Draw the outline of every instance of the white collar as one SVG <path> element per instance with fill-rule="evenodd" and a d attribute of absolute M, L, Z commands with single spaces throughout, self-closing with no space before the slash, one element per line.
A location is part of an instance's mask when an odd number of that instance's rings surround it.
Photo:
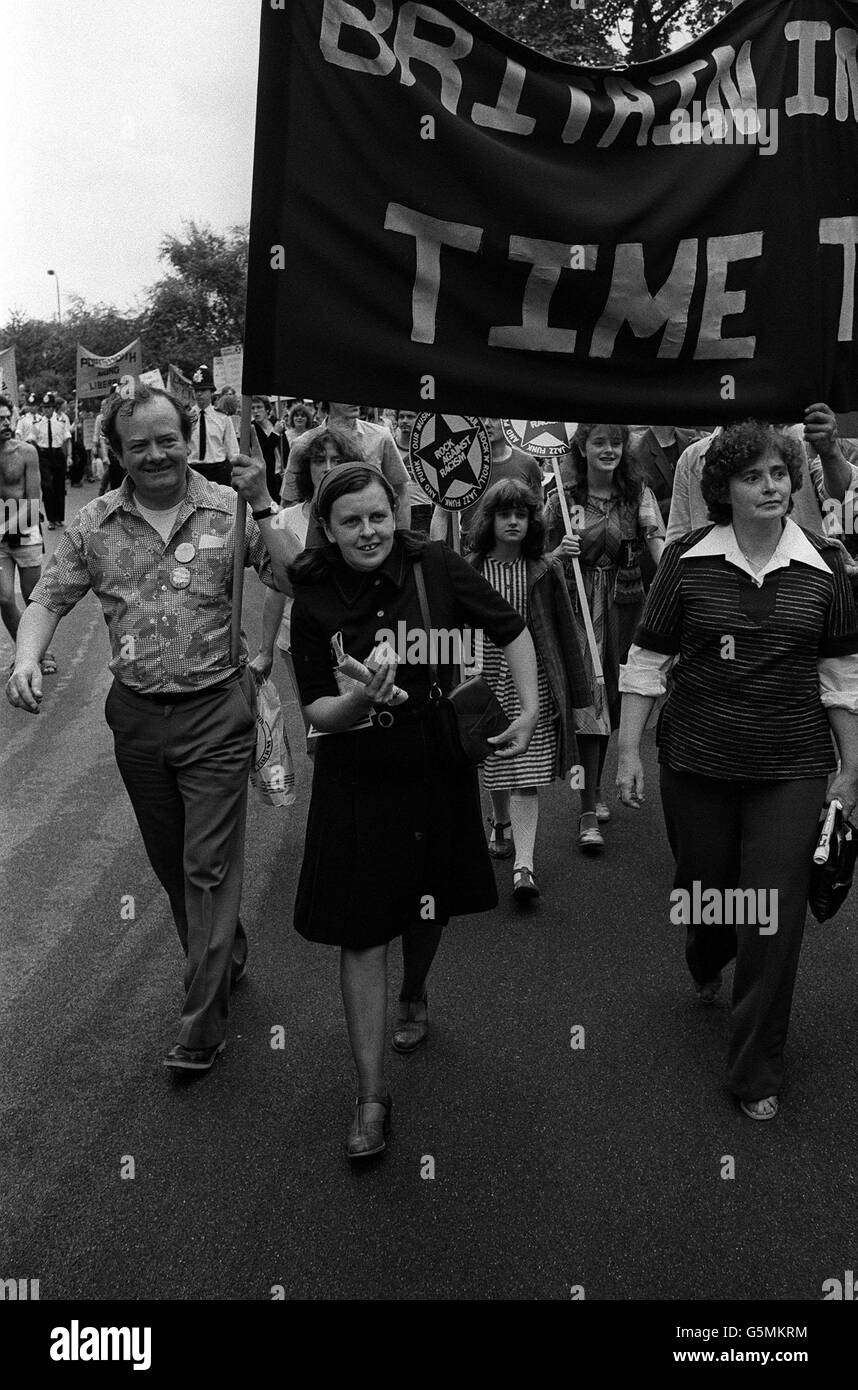
<path fill-rule="evenodd" d="M 699 541 L 682 555 L 681 559 L 721 556 L 727 561 L 748 574 L 755 584 L 760 588 L 766 575 L 795 561 L 827 573 L 828 567 L 799 526 L 787 516 L 780 540 L 768 562 L 761 570 L 755 573 L 740 548 L 732 524 L 716 525 Z"/>

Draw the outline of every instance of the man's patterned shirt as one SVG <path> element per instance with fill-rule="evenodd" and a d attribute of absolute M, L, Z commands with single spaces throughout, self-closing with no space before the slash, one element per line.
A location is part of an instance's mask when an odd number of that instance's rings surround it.
<path fill-rule="evenodd" d="M 127 477 L 120 487 L 87 504 L 69 524 L 30 600 L 63 617 L 92 588 L 102 606 L 112 645 L 111 671 L 123 685 L 143 694 L 199 691 L 226 678 L 234 669 L 229 658 L 236 494 L 233 489 L 210 482 L 189 468 L 187 489 L 167 544 L 135 508 L 133 484 Z M 252 565 L 266 586 L 276 589 L 267 550 L 258 526 L 247 512 L 245 564 Z M 191 543 L 195 558 L 182 564 L 175 553 L 178 546 Z M 176 588 L 170 577 L 183 568 L 191 576 L 187 587 Z M 240 662 L 247 660 L 246 643 L 242 632 Z"/>

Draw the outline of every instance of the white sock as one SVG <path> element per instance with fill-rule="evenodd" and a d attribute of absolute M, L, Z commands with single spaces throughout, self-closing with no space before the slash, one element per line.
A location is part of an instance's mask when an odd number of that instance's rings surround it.
<path fill-rule="evenodd" d="M 510 797 L 510 817 L 515 851 L 514 868 L 526 867 L 532 871 L 535 841 L 538 822 L 538 794 L 523 794 L 512 790 Z"/>

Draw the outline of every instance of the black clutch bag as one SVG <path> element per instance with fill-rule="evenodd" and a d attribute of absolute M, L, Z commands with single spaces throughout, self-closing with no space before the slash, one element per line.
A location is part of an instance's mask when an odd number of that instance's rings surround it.
<path fill-rule="evenodd" d="M 858 834 L 844 818 L 838 802 L 831 802 L 814 854 L 811 870 L 808 898 L 810 909 L 817 921 L 822 923 L 833 917 L 843 904 L 852 886 L 858 846 Z"/>
<path fill-rule="evenodd" d="M 437 665 L 430 663 L 431 690 L 430 699 L 441 721 L 446 741 L 453 759 L 475 766 L 483 762 L 496 749 L 487 740 L 505 732 L 511 723 L 491 688 L 482 675 L 477 675 L 461 682 L 446 696 L 439 690 Z M 421 562 L 418 558 L 413 567 L 423 623 L 431 651 L 431 622 Z"/>

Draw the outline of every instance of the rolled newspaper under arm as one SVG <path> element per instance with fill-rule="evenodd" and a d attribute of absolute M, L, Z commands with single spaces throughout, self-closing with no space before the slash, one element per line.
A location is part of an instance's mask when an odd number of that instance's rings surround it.
<path fill-rule="evenodd" d="M 835 799 L 829 805 L 822 829 L 813 857 L 813 862 L 818 865 L 823 865 L 828 862 L 831 840 L 837 811 L 842 809 L 841 803 Z"/>
<path fill-rule="evenodd" d="M 378 643 L 367 659 L 368 664 L 361 663 L 343 651 L 342 633 L 338 633 L 330 640 L 336 663 L 335 668 L 339 681 L 340 676 L 361 684 L 368 684 L 376 670 L 384 663 L 398 664 L 396 654 L 387 641 Z M 407 692 L 395 685 L 388 704 L 393 706 L 403 704 L 408 698 Z"/>

